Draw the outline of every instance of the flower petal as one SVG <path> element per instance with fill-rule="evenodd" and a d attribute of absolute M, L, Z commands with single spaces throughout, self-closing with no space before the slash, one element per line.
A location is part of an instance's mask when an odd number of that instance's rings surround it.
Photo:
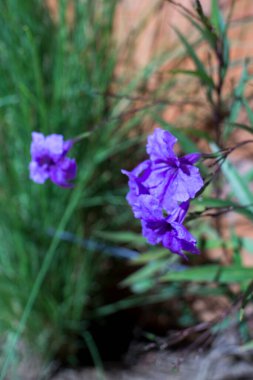
<path fill-rule="evenodd" d="M 162 242 L 164 247 L 168 249 L 173 253 L 177 254 L 183 257 L 185 257 L 184 252 L 183 254 L 183 249 L 181 240 L 177 238 L 173 232 L 167 232 L 164 236 Z"/>
<path fill-rule="evenodd" d="M 39 184 L 43 184 L 49 177 L 48 165 L 37 165 L 39 164 L 35 161 L 31 161 L 29 165 L 30 177 L 33 181 Z"/>
<path fill-rule="evenodd" d="M 162 208 L 159 203 L 157 199 L 150 195 L 143 195 L 139 197 L 139 201 L 141 214 L 141 218 L 142 220 L 151 221 L 158 221 L 162 219 L 163 219 L 163 215 Z"/>
<path fill-rule="evenodd" d="M 195 197 L 196 193 L 203 187 L 203 180 L 201 176 L 200 172 L 198 168 L 190 165 L 184 165 L 178 170 L 177 175 L 174 181 L 171 185 L 170 189 L 170 193 L 173 199 L 177 201 L 182 202 L 186 201 Z"/>
<path fill-rule="evenodd" d="M 167 219 L 170 223 L 175 222 L 180 223 L 180 224 L 184 221 L 185 217 L 190 205 L 190 202 L 188 201 L 184 202 L 180 203 L 182 204 L 176 206 Z"/>
<path fill-rule="evenodd" d="M 45 138 L 43 134 L 36 132 L 32 132 L 31 154 L 31 155 L 32 159 L 32 160 L 36 161 L 35 160 L 47 154 L 47 150 L 46 145 Z"/>
<path fill-rule="evenodd" d="M 182 165 L 183 164 L 188 164 L 192 165 L 196 163 L 201 158 L 201 154 L 199 153 L 192 153 L 188 154 L 184 156 L 179 159 Z"/>
<path fill-rule="evenodd" d="M 46 145 L 48 153 L 48 154 L 53 161 L 56 162 L 60 159 L 64 152 L 64 143 L 63 136 L 58 134 L 51 134 L 45 138 Z"/>
<path fill-rule="evenodd" d="M 50 168 L 50 178 L 53 182 L 59 186 L 68 188 L 73 186 L 74 185 L 69 182 L 74 179 L 76 175 L 77 167 L 75 160 L 67 157 L 65 157 L 62 159 L 56 164 Z"/>
<path fill-rule="evenodd" d="M 141 213 L 139 205 L 139 197 L 145 194 L 149 194 L 149 189 L 145 185 L 150 174 L 150 161 L 148 160 L 143 162 L 130 172 L 122 169 L 122 173 L 128 176 L 129 180 L 128 184 L 130 190 L 128 193 L 126 198 L 130 206 L 132 207 L 134 215 L 137 219 L 141 217 Z"/>
<path fill-rule="evenodd" d="M 173 148 L 177 140 L 170 132 L 163 130 L 159 128 L 156 128 L 153 134 L 148 137 L 147 149 L 147 153 L 150 155 L 150 159 L 153 161 L 166 161 L 167 159 L 176 158 Z"/>
<path fill-rule="evenodd" d="M 197 242 L 195 238 L 184 226 L 179 223 L 174 222 L 170 224 L 176 232 L 176 235 L 177 239 L 181 241 L 182 249 L 185 251 L 187 251 L 193 254 L 198 254 L 199 252 L 198 248 L 196 246 Z"/>

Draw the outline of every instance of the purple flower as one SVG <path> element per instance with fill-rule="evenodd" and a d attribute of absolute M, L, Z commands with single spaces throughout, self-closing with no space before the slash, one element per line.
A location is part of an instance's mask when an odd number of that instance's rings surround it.
<path fill-rule="evenodd" d="M 199 253 L 196 240 L 183 225 L 184 220 L 189 207 L 190 201 L 203 186 L 203 181 L 199 171 L 194 165 L 200 158 L 200 153 L 189 154 L 178 158 L 173 149 L 177 139 L 170 133 L 157 128 L 148 139 L 147 149 L 150 159 L 143 162 L 130 172 L 122 170 L 122 173 L 127 175 L 129 179 L 129 192 L 127 196 L 127 200 L 133 210 L 134 216 L 140 219 L 142 224 L 142 232 L 150 244 L 161 244 L 172 252 L 180 255 L 186 257 L 184 252 L 189 252 L 195 254 Z"/>
<path fill-rule="evenodd" d="M 48 179 L 49 179 L 60 187 L 72 187 L 71 181 L 76 177 L 76 164 L 75 160 L 67 157 L 66 156 L 73 144 L 72 140 L 64 141 L 64 140 L 62 135 L 54 134 L 45 137 L 42 133 L 34 132 L 32 133 L 31 156 L 31 161 L 29 167 L 30 173 L 30 177 L 35 183 L 43 184 Z"/>
<path fill-rule="evenodd" d="M 152 173 L 151 170 L 151 164 L 152 164 L 150 160 L 146 160 L 140 164 L 130 172 L 122 169 L 122 173 L 128 176 L 129 180 L 128 184 L 130 190 L 128 193 L 126 198 L 129 204 L 132 208 L 135 218 L 141 218 L 141 211 L 139 205 L 139 197 L 142 195 L 150 195 L 149 178 Z M 169 212 L 173 210 L 177 206 L 177 202 L 169 198 L 164 202 L 166 205 L 166 210 Z"/>
<path fill-rule="evenodd" d="M 168 200 L 183 202 L 193 198 L 203 185 L 203 181 L 198 168 L 192 166 L 200 159 L 200 154 L 198 153 L 189 154 L 182 157 L 177 157 L 173 150 L 173 148 L 177 140 L 170 132 L 157 128 L 154 132 L 148 139 L 147 152 L 150 156 L 151 164 L 151 174 L 149 177 L 149 183 L 150 193 L 159 200 L 165 209 L 168 210 Z"/>
<path fill-rule="evenodd" d="M 122 173 L 128 176 L 129 180 L 128 184 L 130 190 L 128 193 L 126 198 L 129 204 L 132 208 L 134 215 L 137 219 L 141 217 L 141 212 L 139 206 L 139 197 L 145 194 L 149 194 L 149 189 L 146 184 L 151 172 L 151 160 L 146 160 L 138 165 L 137 167 L 130 172 L 122 169 Z"/>
<path fill-rule="evenodd" d="M 143 236 L 147 239 L 149 243 L 154 245 L 161 243 L 164 247 L 169 249 L 172 252 L 178 254 L 186 259 L 184 252 L 189 252 L 193 254 L 199 254 L 199 250 L 196 246 L 197 243 L 195 238 L 190 233 L 182 224 L 189 207 L 189 202 L 184 202 L 177 206 L 171 214 L 167 216 L 163 216 L 163 211 L 158 202 L 154 197 L 146 195 L 147 196 L 140 196 L 139 201 L 141 213 L 142 230 Z"/>

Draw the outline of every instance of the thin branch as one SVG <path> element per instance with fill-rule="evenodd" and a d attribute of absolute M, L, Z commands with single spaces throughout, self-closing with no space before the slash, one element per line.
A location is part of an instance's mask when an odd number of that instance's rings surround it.
<path fill-rule="evenodd" d="M 204 210 L 190 213 L 189 214 L 186 221 L 190 221 L 198 218 L 205 217 L 218 217 L 227 213 L 233 212 L 241 209 L 245 209 L 249 208 L 253 206 L 253 203 L 246 205 L 236 205 L 224 207 L 206 207 Z"/>
<path fill-rule="evenodd" d="M 133 102 L 137 101 L 150 102 L 154 102 L 154 104 L 163 104 L 167 105 L 184 106 L 188 105 L 199 106 L 204 106 L 206 103 L 202 101 L 198 100 L 191 100 L 189 99 L 180 101 L 167 99 L 165 98 L 159 98 L 155 99 L 150 97 L 137 95 L 135 96 L 107 91 L 103 92 L 96 90 L 91 90 L 92 94 L 100 96 L 105 97 L 113 98 L 123 100 L 128 100 Z M 85 92 L 85 90 L 82 91 Z"/>
<path fill-rule="evenodd" d="M 199 21 L 199 19 L 196 15 L 195 13 L 191 12 L 191 10 L 182 4 L 177 2 L 173 0 L 165 0 L 169 3 L 179 8 L 185 13 L 195 19 Z"/>

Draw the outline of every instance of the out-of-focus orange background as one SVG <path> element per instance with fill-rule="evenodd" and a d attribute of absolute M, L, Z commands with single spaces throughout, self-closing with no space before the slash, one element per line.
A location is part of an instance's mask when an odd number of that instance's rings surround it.
<path fill-rule="evenodd" d="M 176 37 L 171 27 L 174 25 L 182 31 L 188 33 L 187 36 L 190 37 L 192 30 L 189 24 L 179 12 L 181 6 L 176 6 L 165 0 L 123 0 L 118 1 L 117 14 L 115 21 L 115 37 L 120 44 L 124 41 L 138 28 L 143 27 L 142 33 L 138 39 L 137 45 L 138 47 L 135 52 L 135 65 L 142 66 L 148 62 L 155 52 L 170 46 L 175 42 Z M 231 52 L 231 59 L 248 57 L 250 53 L 250 49 L 252 41 L 253 24 L 249 23 L 253 18 L 253 2 L 250 0 L 235 0 L 232 18 L 232 23 L 233 27 L 230 30 L 230 35 L 233 39 L 234 43 Z M 57 21 L 57 6 L 58 0 L 45 0 L 51 12 L 53 18 Z M 226 16 L 233 1 L 234 0 L 221 0 L 220 5 L 223 10 Z M 193 9 L 193 0 L 180 0 L 176 2 L 190 9 Z M 204 11 L 208 12 L 210 7 L 210 0 L 201 0 Z M 68 18 L 70 22 L 73 20 L 73 14 L 71 0 L 69 2 L 69 11 Z M 245 24 L 241 23 L 244 18 Z"/>
<path fill-rule="evenodd" d="M 194 11 L 192 0 L 175 1 L 176 5 L 164 0 L 122 0 L 118 2 L 114 28 L 116 41 L 119 47 L 134 42 L 133 54 L 130 60 L 125 60 L 123 48 L 119 68 L 119 73 L 123 72 L 129 76 L 150 62 L 154 56 L 163 51 L 168 51 L 174 47 L 178 46 L 178 38 L 172 27 L 177 27 L 191 41 L 196 40 L 197 35 L 192 26 L 180 12 L 181 6 L 188 8 L 190 11 Z M 252 42 L 253 28 L 253 0 L 220 0 L 219 4 L 222 9 L 225 18 L 231 17 L 231 22 L 229 30 L 230 48 L 230 58 L 233 64 L 228 73 L 225 89 L 228 93 L 232 91 L 234 84 L 238 81 L 241 74 L 244 61 L 253 56 Z M 253 238 L 253 225 L 241 217 L 234 220 L 234 216 L 229 215 L 223 219 L 225 235 L 229 224 L 236 224 L 236 232 L 241 236 Z M 234 162 L 239 162 L 241 172 L 245 172 L 252 166 L 253 154 L 250 146 L 246 146 L 242 152 L 237 152 L 230 158 Z M 172 122 L 177 119 L 181 110 L 170 105 L 163 115 L 164 119 Z M 57 0 L 45 0 L 53 19 L 57 22 Z M 184 94 L 194 94 L 195 79 L 187 78 L 187 83 L 183 88 Z M 205 45 L 199 45 L 197 52 L 200 57 L 205 60 L 207 56 L 207 51 Z M 234 137 L 235 141 L 242 141 L 249 137 L 248 133 L 241 130 Z M 70 0 L 67 17 L 69 24 L 74 23 L 72 1 Z M 243 251 L 244 264 L 253 265 L 253 255 Z M 210 0 L 202 0 L 201 3 L 206 13 L 210 12 Z M 179 63 L 184 69 L 193 67 L 189 59 L 185 59 Z M 170 59 L 169 64 L 165 63 L 162 69 L 164 75 L 168 75 L 172 63 Z M 199 128 L 205 129 L 206 113 L 200 122 Z M 247 69 L 253 73 L 253 66 L 249 65 Z M 247 92 L 252 92 L 252 87 L 248 86 Z M 152 86 L 156 86 L 158 80 L 155 80 Z M 245 115 L 240 115 L 243 122 Z M 197 111 L 201 115 L 202 109 Z M 230 11 L 233 3 L 233 12 Z"/>

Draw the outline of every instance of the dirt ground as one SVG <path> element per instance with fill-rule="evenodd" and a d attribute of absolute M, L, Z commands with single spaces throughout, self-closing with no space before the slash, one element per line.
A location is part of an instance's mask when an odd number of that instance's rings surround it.
<path fill-rule="evenodd" d="M 88 369 L 78 372 L 71 370 L 67 370 L 52 379 L 55 380 L 146 380 L 253 380 L 253 357 L 243 354 L 232 344 L 224 344 L 217 347 L 213 350 L 207 353 L 194 353 L 190 354 L 185 352 L 151 352 L 143 356 L 138 364 L 131 369 L 109 370 L 105 372 L 105 377 L 99 377 L 95 369 Z"/>
<path fill-rule="evenodd" d="M 140 345 L 131 347 L 129 353 L 130 359 L 126 357 L 125 363 L 117 363 L 117 366 L 110 364 L 102 374 L 93 368 L 79 369 L 81 370 L 66 369 L 59 372 L 53 376 L 42 375 L 43 371 L 38 361 L 30 355 L 24 360 L 16 371 L 15 378 L 11 373 L 7 380 L 19 379 L 17 380 L 253 380 L 253 351 L 244 351 L 240 347 L 238 331 L 231 330 L 221 334 L 218 334 L 212 344 L 209 348 L 204 348 L 203 344 L 196 346 L 193 351 L 189 346 L 184 348 L 169 350 L 158 349 L 152 350 L 148 346 Z M 129 366 L 129 361 L 135 361 L 135 364 Z"/>

